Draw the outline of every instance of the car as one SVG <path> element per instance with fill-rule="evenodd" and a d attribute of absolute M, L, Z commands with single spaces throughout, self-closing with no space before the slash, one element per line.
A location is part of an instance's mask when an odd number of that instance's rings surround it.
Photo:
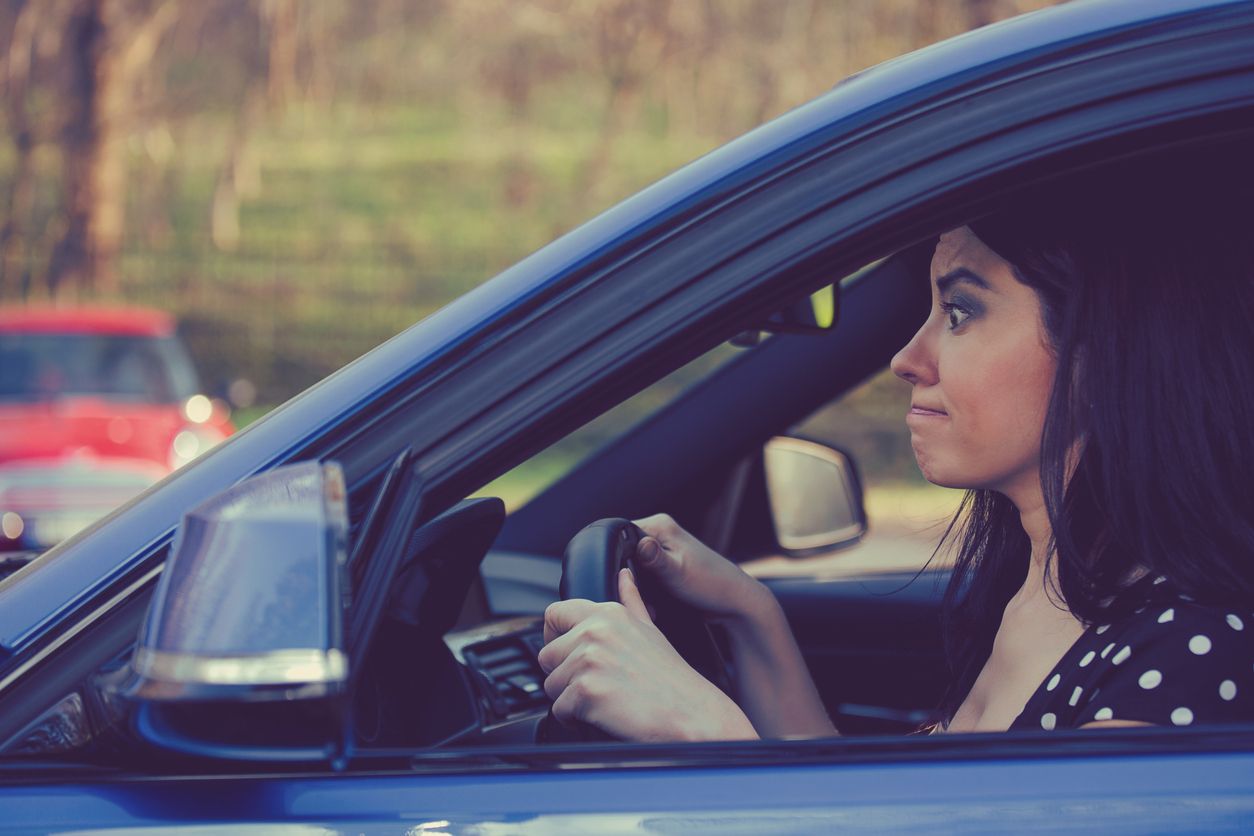
<path fill-rule="evenodd" d="M 225 403 L 205 396 L 190 358 L 177 334 L 175 319 L 165 312 L 135 307 L 31 307 L 0 307 L 0 552 L 43 550 L 73 534 L 231 434 L 233 430 Z"/>
<path fill-rule="evenodd" d="M 771 581 L 843 738 L 651 745 L 553 735 L 536 663 L 541 614 L 578 567 L 605 570 L 616 557 L 613 538 L 574 548 L 588 522 L 666 511 L 734 559 L 811 555 L 844 546 L 864 529 L 856 469 L 839 451 L 789 430 L 884 367 L 927 312 L 926 261 L 934 236 L 1009 201 L 1033 184 L 1118 160 L 1203 155 L 1246 166 L 1254 125 L 1254 1 L 1096 0 L 1067 4 L 985 28 L 871 69 L 679 171 L 551 244 L 329 377 L 6 579 L 0 595 L 0 830 L 317 828 L 337 832 L 810 832 L 939 828 L 953 832 L 1085 828 L 1109 832 L 1240 830 L 1254 820 L 1254 729 L 1239 725 L 927 736 L 904 734 L 937 699 L 947 676 L 936 622 L 945 569 Z M 744 346 L 644 420 L 583 459 L 523 506 L 509 511 L 483 487 L 650 385 L 732 340 Z M 782 453 L 822 462 L 817 480 L 842 511 L 818 523 L 777 497 L 770 471 Z M 835 328 L 803 315 L 809 297 L 838 283 Z"/>

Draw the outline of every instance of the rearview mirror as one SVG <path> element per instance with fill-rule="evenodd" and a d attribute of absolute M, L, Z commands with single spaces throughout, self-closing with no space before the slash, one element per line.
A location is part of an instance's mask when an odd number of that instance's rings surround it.
<path fill-rule="evenodd" d="M 868 529 L 860 485 L 851 457 L 841 451 L 819 443 L 793 437 L 775 437 L 766 444 L 764 456 L 768 498 L 778 544 L 789 556 L 804 556 L 853 544 L 860 540 Z"/>
<path fill-rule="evenodd" d="M 768 318 L 763 329 L 773 333 L 821 333 L 831 329 L 837 320 L 839 298 L 836 284 L 829 284 L 779 311 Z"/>
<path fill-rule="evenodd" d="M 735 345 L 749 347 L 758 344 L 763 333 L 776 334 L 821 334 L 833 329 L 839 317 L 839 285 L 830 284 L 776 311 L 755 327 L 739 334 L 730 341 Z"/>

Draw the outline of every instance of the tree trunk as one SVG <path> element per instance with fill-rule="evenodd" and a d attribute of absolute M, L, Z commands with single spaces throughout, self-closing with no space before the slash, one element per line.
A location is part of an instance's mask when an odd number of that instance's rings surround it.
<path fill-rule="evenodd" d="M 63 127 L 61 134 L 63 201 L 63 231 L 51 254 L 47 280 L 49 292 L 54 298 L 67 296 L 90 284 L 98 269 L 96 249 L 93 240 L 96 225 L 92 222 L 99 202 L 97 174 L 101 157 L 99 77 L 98 66 L 104 49 L 103 0 L 86 0 L 73 8 L 66 21 L 67 53 L 72 59 Z"/>
<path fill-rule="evenodd" d="M 997 21 L 1003 16 L 1000 9 L 998 0 L 967 0 L 966 4 L 967 18 L 967 27 L 973 29 L 990 24 Z"/>
<path fill-rule="evenodd" d="M 127 165 L 125 141 L 137 116 L 133 99 L 137 78 L 150 62 L 161 36 L 175 20 L 177 0 L 160 0 L 141 12 L 123 0 L 81 0 L 70 14 L 66 32 L 73 63 L 66 122 L 62 136 L 65 221 L 64 231 L 52 254 L 48 280 L 50 293 L 58 298 L 91 288 L 110 294 L 118 289 L 117 262 L 124 234 Z"/>
<path fill-rule="evenodd" d="M 6 89 L 5 94 L 6 114 L 14 148 L 13 175 L 6 203 L 7 212 L 0 230 L 0 297 L 26 297 L 29 293 L 32 272 L 26 242 L 33 207 L 34 185 L 33 157 L 34 135 L 27 109 L 27 97 L 33 53 L 37 5 L 31 1 L 19 5 L 14 21 L 5 75 Z"/>

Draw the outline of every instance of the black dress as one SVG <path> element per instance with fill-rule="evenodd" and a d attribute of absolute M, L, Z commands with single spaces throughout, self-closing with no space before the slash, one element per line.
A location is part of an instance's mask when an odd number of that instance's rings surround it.
<path fill-rule="evenodd" d="M 1147 576 L 1129 587 L 1111 607 L 1111 621 L 1089 626 L 1037 689 L 1010 728 L 1014 730 L 1075 728 L 1090 722 L 1113 719 L 1182 726 L 1204 723 L 1254 722 L 1254 616 L 1250 612 L 1199 604 L 1176 590 L 1164 579 Z"/>

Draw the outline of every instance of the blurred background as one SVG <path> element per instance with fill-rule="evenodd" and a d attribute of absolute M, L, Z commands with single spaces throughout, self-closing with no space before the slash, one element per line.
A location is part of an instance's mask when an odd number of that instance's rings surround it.
<path fill-rule="evenodd" d="M 1047 0 L 143 0 L 1 0 L 0 7 L 0 306 L 142 306 L 172 313 L 208 396 L 234 404 L 233 421 L 239 427 L 576 225 L 708 150 L 823 92 L 853 72 L 955 34 L 1049 4 Z M 906 484 L 917 477 L 901 431 L 904 386 L 878 378 L 826 418 L 876 480 Z M 668 395 L 662 390 L 578 442 L 592 447 Z"/>

